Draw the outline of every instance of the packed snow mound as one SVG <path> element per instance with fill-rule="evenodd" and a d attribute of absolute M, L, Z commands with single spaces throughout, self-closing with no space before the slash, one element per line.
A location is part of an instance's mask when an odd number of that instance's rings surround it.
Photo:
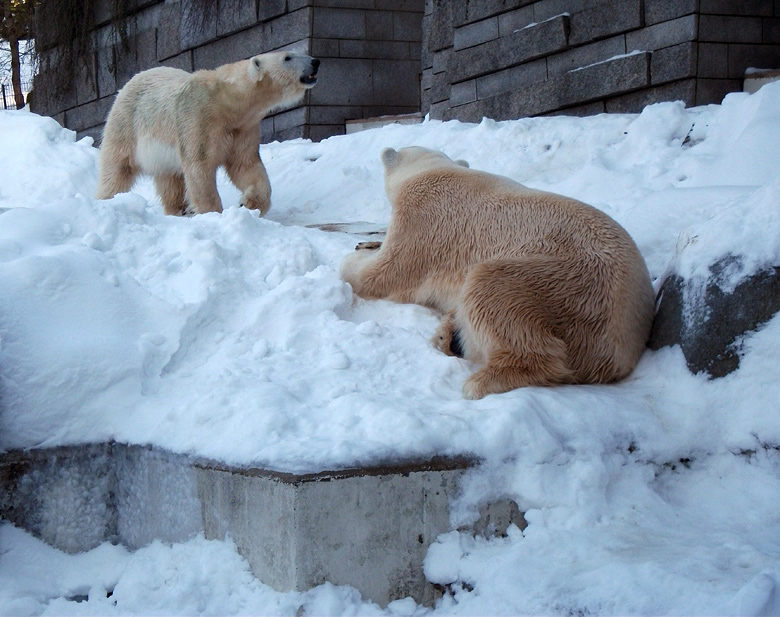
<path fill-rule="evenodd" d="M 318 224 L 361 221 L 381 231 L 389 220 L 378 153 L 384 148 L 415 144 L 441 149 L 475 168 L 503 174 L 533 186 L 574 196 L 605 210 L 628 229 L 644 253 L 654 279 L 664 274 L 681 239 L 701 238 L 695 260 L 676 265 L 693 271 L 724 251 L 746 252 L 752 268 L 778 261 L 778 157 L 768 156 L 780 107 L 780 85 L 752 96 L 732 95 L 723 105 L 687 110 L 678 102 L 649 106 L 642 114 L 520 120 L 473 125 L 428 121 L 418 126 L 393 126 L 316 143 L 300 140 L 262 146 L 274 190 L 274 207 L 267 219 L 235 205 L 222 213 L 183 218 L 165 216 L 148 180 L 109 201 L 92 200 L 96 174 L 95 148 L 50 120 L 23 111 L 0 114 L 4 151 L 15 151 L 12 182 L 2 195 L 0 226 L 0 355 L 4 408 L 0 446 L 9 449 L 117 439 L 233 462 L 303 472 L 438 454 L 471 454 L 483 458 L 513 456 L 520 442 L 525 455 L 543 461 L 569 439 L 592 446 L 660 449 L 658 456 L 672 458 L 679 452 L 755 443 L 755 426 L 748 421 L 747 433 L 734 432 L 724 416 L 723 432 L 704 445 L 690 409 L 682 413 L 668 390 L 657 392 L 657 381 L 678 358 L 649 351 L 634 375 L 621 384 L 601 387 L 528 388 L 476 402 L 463 401 L 459 387 L 474 367 L 436 352 L 429 341 L 439 317 L 423 307 L 359 300 L 338 276 L 339 261 L 364 237 L 312 228 Z M 738 160 L 752 184 L 738 186 L 719 170 L 739 143 L 745 143 Z M 238 191 L 220 175 L 220 191 L 226 204 L 236 204 Z M 675 384 L 685 390 L 703 387 L 681 370 Z"/>
<path fill-rule="evenodd" d="M 669 271 L 694 277 L 727 252 L 743 256 L 724 286 L 778 261 L 780 83 L 752 95 L 730 94 L 722 104 L 687 110 L 680 102 L 651 105 L 640 114 L 542 118 L 474 124 L 428 121 L 416 126 L 392 126 L 314 143 L 299 139 L 260 147 L 275 193 L 268 219 L 238 207 L 191 218 L 166 217 L 148 180 L 109 201 L 95 201 L 96 151 L 89 142 L 29 112 L 0 112 L 0 146 L 7 155 L 0 199 L 0 449 L 40 447 L 113 439 L 211 457 L 230 463 L 304 472 L 439 454 L 474 454 L 484 463 L 468 474 L 452 512 L 453 529 L 476 519 L 479 504 L 507 496 L 526 512 L 528 528 L 488 542 L 454 531 L 431 548 L 425 566 L 429 578 L 452 589 L 433 612 L 405 599 L 386 608 L 387 614 L 777 614 L 780 609 L 780 424 L 778 420 L 780 320 L 776 317 L 743 340 L 740 369 L 718 381 L 690 374 L 677 347 L 646 353 L 633 375 L 617 385 L 522 389 L 472 402 L 461 398 L 461 385 L 474 367 L 436 352 L 429 341 L 439 317 L 423 307 L 357 300 L 338 275 L 339 263 L 358 241 L 376 237 L 323 231 L 316 224 L 360 222 L 360 231 L 382 230 L 390 219 L 379 158 L 381 148 L 415 145 L 439 149 L 478 168 L 589 202 L 618 220 L 637 241 L 657 286 Z M 304 595 L 275 593 L 253 582 L 231 544 L 196 540 L 171 547 L 154 545 L 131 556 L 106 546 L 83 556 L 50 558 L 49 550 L 6 525 L 0 531 L 0 612 L 34 614 L 328 613 L 345 614 L 380 612 L 348 589 L 326 585 Z M 237 204 L 239 192 L 221 175 L 219 189 L 225 204 Z"/>

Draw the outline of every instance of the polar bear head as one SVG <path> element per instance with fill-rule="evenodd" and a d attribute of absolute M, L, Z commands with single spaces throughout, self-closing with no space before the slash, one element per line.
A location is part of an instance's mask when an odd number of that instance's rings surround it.
<path fill-rule="evenodd" d="M 469 164 L 463 160 L 453 160 L 440 151 L 414 146 L 403 148 L 397 151 L 392 148 L 385 148 L 381 153 L 381 158 L 385 171 L 385 187 L 389 198 L 392 202 L 396 193 L 405 182 L 418 174 L 438 169 L 459 169 L 468 168 Z"/>
<path fill-rule="evenodd" d="M 260 83 L 264 89 L 272 89 L 278 92 L 279 103 L 277 107 L 283 107 L 298 101 L 308 89 L 312 88 L 317 82 L 317 75 L 320 63 L 319 59 L 293 52 L 282 52 L 263 53 L 249 59 L 249 74 L 252 81 Z"/>

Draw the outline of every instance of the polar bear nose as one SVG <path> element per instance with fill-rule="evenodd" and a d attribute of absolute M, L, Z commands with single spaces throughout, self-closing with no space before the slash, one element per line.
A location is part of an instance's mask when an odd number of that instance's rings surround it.
<path fill-rule="evenodd" d="M 312 75 L 315 75 L 317 72 L 320 64 L 320 60 L 316 58 L 312 58 L 311 62 L 312 70 Z"/>

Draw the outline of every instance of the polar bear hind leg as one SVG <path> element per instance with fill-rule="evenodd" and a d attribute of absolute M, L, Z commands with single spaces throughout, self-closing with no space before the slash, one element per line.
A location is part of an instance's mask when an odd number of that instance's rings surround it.
<path fill-rule="evenodd" d="M 100 170 L 98 186 L 95 194 L 97 199 L 109 199 L 118 194 L 130 191 L 140 171 L 134 161 L 134 152 L 130 148 L 125 148 L 107 138 L 102 145 L 100 155 Z"/>
<path fill-rule="evenodd" d="M 524 386 L 546 386 L 574 382 L 574 373 L 569 361 L 567 345 L 556 333 L 556 324 L 561 318 L 545 299 L 553 273 L 561 266 L 559 259 L 539 256 L 517 261 L 496 261 L 479 264 L 472 269 L 465 282 L 461 303 L 454 316 L 454 325 L 466 359 L 482 364 L 482 368 L 470 376 L 464 384 L 465 398 L 478 399 L 492 393 L 500 393 Z M 548 276 L 540 276 L 539 269 L 545 270 Z"/>
<path fill-rule="evenodd" d="M 154 176 L 155 186 L 163 204 L 165 214 L 182 216 L 186 209 L 185 186 L 184 177 L 180 174 L 170 173 L 172 174 L 159 174 Z"/>

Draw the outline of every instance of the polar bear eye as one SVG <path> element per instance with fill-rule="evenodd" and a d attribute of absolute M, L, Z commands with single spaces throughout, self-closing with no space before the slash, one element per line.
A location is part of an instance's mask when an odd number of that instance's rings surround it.
<path fill-rule="evenodd" d="M 286 55 L 284 59 L 285 62 L 287 62 L 291 61 L 292 57 L 290 55 Z"/>

